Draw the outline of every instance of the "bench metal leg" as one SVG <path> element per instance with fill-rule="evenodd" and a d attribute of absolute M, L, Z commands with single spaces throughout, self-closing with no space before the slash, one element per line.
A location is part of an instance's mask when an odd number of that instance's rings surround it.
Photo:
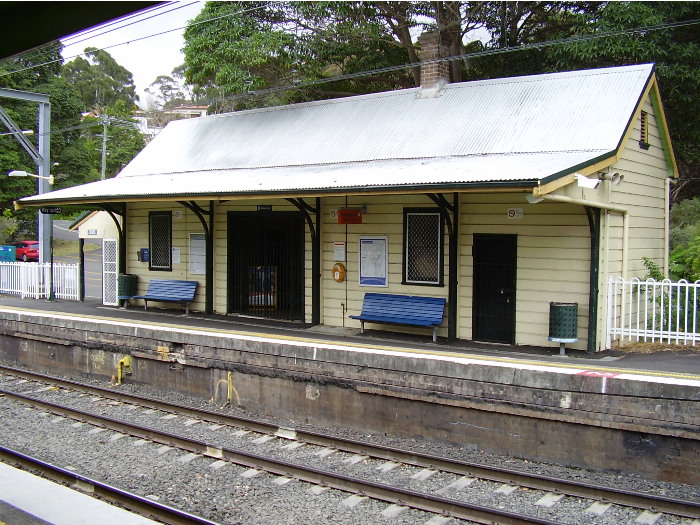
<path fill-rule="evenodd" d="M 433 342 L 437 342 L 437 337 L 438 327 L 433 327 Z"/>
<path fill-rule="evenodd" d="M 364 321 L 361 320 L 361 334 L 364 334 Z"/>

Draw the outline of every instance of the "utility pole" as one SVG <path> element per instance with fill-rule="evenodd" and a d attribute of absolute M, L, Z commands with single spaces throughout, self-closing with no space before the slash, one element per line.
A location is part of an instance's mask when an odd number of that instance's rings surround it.
<path fill-rule="evenodd" d="M 106 175 L 106 171 L 107 137 L 107 128 L 109 121 L 109 117 L 103 114 L 102 113 L 101 118 L 103 126 L 102 143 L 101 171 L 101 180 L 105 180 Z"/>
<path fill-rule="evenodd" d="M 21 130 L 0 106 L 0 119 L 13 134 L 30 156 L 37 166 L 39 178 L 38 183 L 38 193 L 42 194 L 51 190 L 48 181 L 50 174 L 50 104 L 48 95 L 0 88 L 0 97 L 38 103 L 38 145 L 36 146 L 22 135 Z M 52 215 L 38 213 L 40 262 L 49 262 L 52 239 L 52 230 L 53 226 Z"/>

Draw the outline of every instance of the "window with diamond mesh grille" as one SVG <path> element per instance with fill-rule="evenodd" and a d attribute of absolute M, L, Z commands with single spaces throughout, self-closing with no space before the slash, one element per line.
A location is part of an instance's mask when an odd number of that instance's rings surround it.
<path fill-rule="evenodd" d="M 404 282 L 408 284 L 442 285 L 443 279 L 442 220 L 439 211 L 404 209 Z"/>
<path fill-rule="evenodd" d="M 149 238 L 150 258 L 149 269 L 158 270 L 172 270 L 172 265 L 171 259 L 172 251 L 172 221 L 171 212 L 149 212 Z"/>

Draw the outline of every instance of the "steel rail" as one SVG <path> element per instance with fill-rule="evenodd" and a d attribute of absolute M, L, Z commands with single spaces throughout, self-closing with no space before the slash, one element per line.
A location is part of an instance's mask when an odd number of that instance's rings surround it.
<path fill-rule="evenodd" d="M 572 496 L 691 518 L 700 518 L 700 502 L 681 500 L 663 496 L 591 484 L 510 469 L 371 444 L 324 434 L 281 427 L 246 417 L 229 415 L 179 405 L 153 398 L 118 392 L 109 389 L 36 373 L 18 370 L 0 365 L 0 370 L 29 379 L 45 381 L 100 395 L 113 400 L 128 403 L 135 403 L 155 409 L 177 413 L 212 423 L 245 428 L 249 430 L 352 453 L 477 478 Z"/>
<path fill-rule="evenodd" d="M 220 525 L 218 523 L 157 502 L 76 473 L 0 445 L 0 460 L 9 465 L 13 465 L 29 472 L 39 472 L 42 476 L 55 482 L 60 483 L 79 491 L 99 498 L 143 516 L 158 520 L 169 525 Z"/>
<path fill-rule="evenodd" d="M 227 447 L 214 446 L 201 441 L 195 440 L 118 420 L 73 409 L 24 395 L 0 389 L 0 395 L 58 415 L 150 441 L 176 447 L 194 453 L 213 458 L 226 460 L 239 465 L 347 492 L 363 495 L 371 498 L 428 512 L 450 516 L 485 524 L 516 525 L 562 525 L 562 523 L 442 497 L 400 488 L 281 460 L 277 460 Z"/>

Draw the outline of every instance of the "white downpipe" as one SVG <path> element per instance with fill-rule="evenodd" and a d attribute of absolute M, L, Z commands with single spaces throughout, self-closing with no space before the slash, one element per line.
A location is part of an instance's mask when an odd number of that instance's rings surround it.
<path fill-rule="evenodd" d="M 629 240 L 629 210 L 625 207 L 581 199 L 564 196 L 547 194 L 542 196 L 543 199 L 553 202 L 557 202 L 587 206 L 621 214 L 623 219 L 622 259 L 621 270 L 623 279 L 627 278 Z M 600 335 L 601 324 L 604 324 L 603 331 L 604 344 L 608 347 L 608 336 L 609 326 L 605 325 L 607 319 L 598 317 L 599 322 L 597 327 Z M 609 301 L 605 308 L 609 311 L 610 307 Z M 606 261 L 608 256 L 607 251 L 607 243 L 606 246 Z M 606 228 L 609 221 L 606 216 Z M 596 312 L 596 316 L 600 315 Z"/>
<path fill-rule="evenodd" d="M 670 240 L 670 195 L 671 179 L 667 177 L 665 180 L 665 189 L 664 230 L 664 247 L 663 268 L 664 276 L 669 276 L 670 256 L 669 252 Z"/>

